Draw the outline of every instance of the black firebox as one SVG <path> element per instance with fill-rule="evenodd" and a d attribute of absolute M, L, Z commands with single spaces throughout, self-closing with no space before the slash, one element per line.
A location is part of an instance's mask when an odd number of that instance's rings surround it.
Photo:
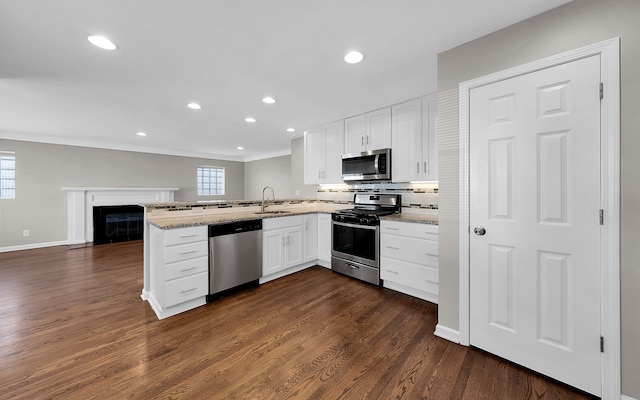
<path fill-rule="evenodd" d="M 143 239 L 143 230 L 144 208 L 136 205 L 125 205 L 121 206 L 99 206 L 93 207 L 93 245 Z"/>

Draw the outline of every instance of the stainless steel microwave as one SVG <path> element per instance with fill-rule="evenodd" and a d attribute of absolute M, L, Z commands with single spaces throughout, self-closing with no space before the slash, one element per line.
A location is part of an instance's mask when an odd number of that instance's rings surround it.
<path fill-rule="evenodd" d="M 346 154 L 342 155 L 342 180 L 348 182 L 353 181 L 391 181 L 391 149 L 379 149 L 360 153 Z"/>

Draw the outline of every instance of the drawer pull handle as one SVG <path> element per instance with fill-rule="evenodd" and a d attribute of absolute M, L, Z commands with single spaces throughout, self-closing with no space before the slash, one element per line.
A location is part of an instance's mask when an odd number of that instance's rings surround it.
<path fill-rule="evenodd" d="M 386 246 L 387 248 L 395 250 L 399 250 L 399 249 L 398 247 L 390 246 Z"/>
<path fill-rule="evenodd" d="M 392 230 L 397 231 L 399 230 L 399 228 L 389 227 L 385 228 L 388 230 Z"/>
<path fill-rule="evenodd" d="M 424 280 L 428 283 L 433 284 L 437 284 L 437 282 L 430 280 Z"/>
<path fill-rule="evenodd" d="M 438 257 L 437 256 L 439 255 L 430 253 L 425 253 L 425 255 L 430 256 Z"/>
<path fill-rule="evenodd" d="M 181 269 L 181 272 L 184 272 L 194 270 L 198 268 L 199 267 L 192 267 L 188 268 L 185 268 Z"/>
<path fill-rule="evenodd" d="M 398 275 L 399 275 L 399 272 L 391 270 L 387 270 L 387 272 L 392 273 Z"/>
<path fill-rule="evenodd" d="M 197 289 L 197 287 L 192 287 L 194 288 L 183 290 L 179 293 L 183 294 L 193 291 Z"/>
<path fill-rule="evenodd" d="M 197 250 L 193 250 L 195 251 L 181 252 L 180 255 L 182 256 L 196 253 L 200 252 Z"/>
<path fill-rule="evenodd" d="M 194 237 L 196 237 L 199 235 L 197 234 L 192 234 L 190 235 L 183 235 L 179 237 L 182 239 L 190 238 Z"/>

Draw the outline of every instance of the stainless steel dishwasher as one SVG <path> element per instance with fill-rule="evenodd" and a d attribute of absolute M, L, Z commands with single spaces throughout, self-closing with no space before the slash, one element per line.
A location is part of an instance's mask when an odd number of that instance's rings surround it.
<path fill-rule="evenodd" d="M 259 279 L 262 275 L 262 219 L 239 221 L 214 225 L 209 225 L 209 293 L 206 301 L 212 301 L 218 299 L 233 289 L 238 289 L 247 286 L 257 286 Z"/>

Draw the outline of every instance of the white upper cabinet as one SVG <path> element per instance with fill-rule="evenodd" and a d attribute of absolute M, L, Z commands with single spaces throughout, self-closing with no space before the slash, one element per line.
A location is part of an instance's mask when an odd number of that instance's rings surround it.
<path fill-rule="evenodd" d="M 435 115 L 437 111 L 436 94 L 432 94 L 396 105 L 392 107 L 392 177 L 394 182 L 401 182 L 437 180 L 437 145 L 435 135 Z"/>
<path fill-rule="evenodd" d="M 308 130 L 305 134 L 304 138 L 305 164 L 305 184 L 319 184 L 342 183 L 341 158 L 343 153 L 344 133 L 344 121 L 340 120 L 332 123 L 326 124 L 320 127 Z"/>
<path fill-rule="evenodd" d="M 358 153 L 369 150 L 374 150 L 391 147 L 391 107 L 382 109 L 349 118 L 345 120 L 344 147 L 344 152 L 349 154 L 352 153 Z"/>
<path fill-rule="evenodd" d="M 438 180 L 438 150 L 436 132 L 437 110 L 437 98 L 435 93 L 422 97 L 422 117 L 423 121 L 422 134 L 422 150 L 423 174 L 421 180 L 430 181 Z"/>
<path fill-rule="evenodd" d="M 422 147 L 422 99 L 415 99 L 392 107 L 392 180 L 396 182 L 418 181 L 421 175 Z"/>

